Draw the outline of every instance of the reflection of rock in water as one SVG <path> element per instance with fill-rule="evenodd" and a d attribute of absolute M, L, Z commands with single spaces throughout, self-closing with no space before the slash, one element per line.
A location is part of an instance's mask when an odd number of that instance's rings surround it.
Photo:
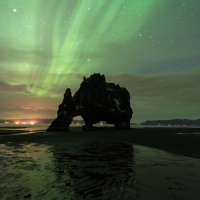
<path fill-rule="evenodd" d="M 66 183 L 66 187 L 74 188 L 73 189 L 78 199 L 96 199 L 94 200 L 103 199 L 128 199 L 132 198 L 127 196 L 127 191 L 133 190 L 133 181 L 135 177 L 134 165 L 133 158 L 133 146 L 126 143 L 118 142 L 93 141 L 88 143 L 81 148 L 80 147 L 72 152 L 63 152 L 63 150 L 55 148 L 54 154 L 56 159 L 56 171 L 58 180 L 65 179 Z"/>

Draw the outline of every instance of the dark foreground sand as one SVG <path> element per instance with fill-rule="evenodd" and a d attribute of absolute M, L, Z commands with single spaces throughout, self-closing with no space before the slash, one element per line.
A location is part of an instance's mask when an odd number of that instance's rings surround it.
<path fill-rule="evenodd" d="M 189 128 L 185 129 L 163 128 L 136 128 L 128 130 L 117 130 L 109 129 L 106 131 L 80 132 L 80 128 L 73 127 L 68 133 L 45 132 L 17 134 L 16 130 L 0 130 L 0 199 L 10 200 L 27 199 L 51 200 L 63 199 L 76 200 L 83 199 L 94 200 L 103 199 L 108 200 L 115 199 L 130 200 L 134 199 L 141 200 L 169 200 L 173 199 L 186 200 L 198 200 L 200 195 L 199 184 L 200 186 L 200 129 L 193 129 Z M 12 135 L 13 131 L 17 135 Z"/>

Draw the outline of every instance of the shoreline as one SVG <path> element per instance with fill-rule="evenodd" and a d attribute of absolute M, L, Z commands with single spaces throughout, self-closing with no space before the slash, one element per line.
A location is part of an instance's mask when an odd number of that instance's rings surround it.
<path fill-rule="evenodd" d="M 12 130 L 8 129 L 3 130 L 5 129 L 0 129 L 0 137 L 2 135 L 3 136 L 15 134 L 25 133 L 29 133 L 31 131 L 25 130 L 16 130 L 10 129 Z"/>
<path fill-rule="evenodd" d="M 17 127 L 13 126 L 0 126 L 0 130 L 3 129 L 16 129 L 25 128 L 29 128 L 26 126 L 15 126 Z"/>
<path fill-rule="evenodd" d="M 30 133 L 30 131 L 26 130 L 6 130 L 0 129 L 0 143 L 4 144 L 8 142 L 19 143 L 23 142 L 30 143 L 32 142 L 37 143 L 58 143 L 63 140 L 67 140 L 71 138 L 80 140 L 89 139 L 101 139 L 126 142 L 151 147 L 157 148 L 168 152 L 190 157 L 200 158 L 200 128 L 164 128 L 160 127 L 152 128 L 154 127 L 137 128 L 133 128 L 125 130 L 118 130 L 110 129 L 94 131 L 81 131 L 81 127 L 71 127 L 69 132 L 46 132 L 34 131 L 34 133 Z"/>

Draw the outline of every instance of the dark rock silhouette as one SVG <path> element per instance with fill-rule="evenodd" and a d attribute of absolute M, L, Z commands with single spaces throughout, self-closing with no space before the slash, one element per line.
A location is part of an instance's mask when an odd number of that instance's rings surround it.
<path fill-rule="evenodd" d="M 65 92 L 63 100 L 61 104 L 60 104 L 58 108 L 57 115 L 58 115 L 56 119 L 55 119 L 47 130 L 48 131 L 64 131 L 69 130 L 69 125 L 70 125 L 76 110 L 76 107 L 71 94 L 71 91 L 68 87 Z"/>
<path fill-rule="evenodd" d="M 130 95 L 127 89 L 113 83 L 107 83 L 104 75 L 94 74 L 87 78 L 84 77 L 79 89 L 72 98 L 72 96 L 69 88 L 65 91 L 63 102 L 59 106 L 57 114 L 58 114 L 57 118 L 55 119 L 47 130 L 48 131 L 63 131 L 68 130 L 71 122 L 74 117 L 81 115 L 85 122 L 85 126 L 83 126 L 83 130 L 88 130 L 93 129 L 93 124 L 103 121 L 109 124 L 114 124 L 116 128 L 130 128 L 130 122 L 132 115 L 132 110 L 130 106 Z"/>

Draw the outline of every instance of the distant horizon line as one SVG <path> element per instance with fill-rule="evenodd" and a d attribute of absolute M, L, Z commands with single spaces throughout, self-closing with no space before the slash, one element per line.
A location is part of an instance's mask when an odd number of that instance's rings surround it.
<path fill-rule="evenodd" d="M 10 119 L 0 119 L 0 123 L 5 123 L 7 120 L 7 122 L 16 121 L 33 121 L 35 120 L 40 122 L 41 121 L 52 121 L 56 119 L 54 118 L 14 118 Z M 132 124 L 141 124 L 146 122 L 150 122 L 163 121 L 163 122 L 166 121 L 173 121 L 178 120 L 182 121 L 186 120 L 191 121 L 196 121 L 200 120 L 200 118 L 195 119 L 179 118 L 175 118 L 173 119 L 148 119 L 141 122 L 129 122 Z M 74 119 L 71 121 L 78 121 L 76 122 L 84 121 L 84 119 Z M 106 122 L 102 120 L 100 121 L 98 122 Z"/>

